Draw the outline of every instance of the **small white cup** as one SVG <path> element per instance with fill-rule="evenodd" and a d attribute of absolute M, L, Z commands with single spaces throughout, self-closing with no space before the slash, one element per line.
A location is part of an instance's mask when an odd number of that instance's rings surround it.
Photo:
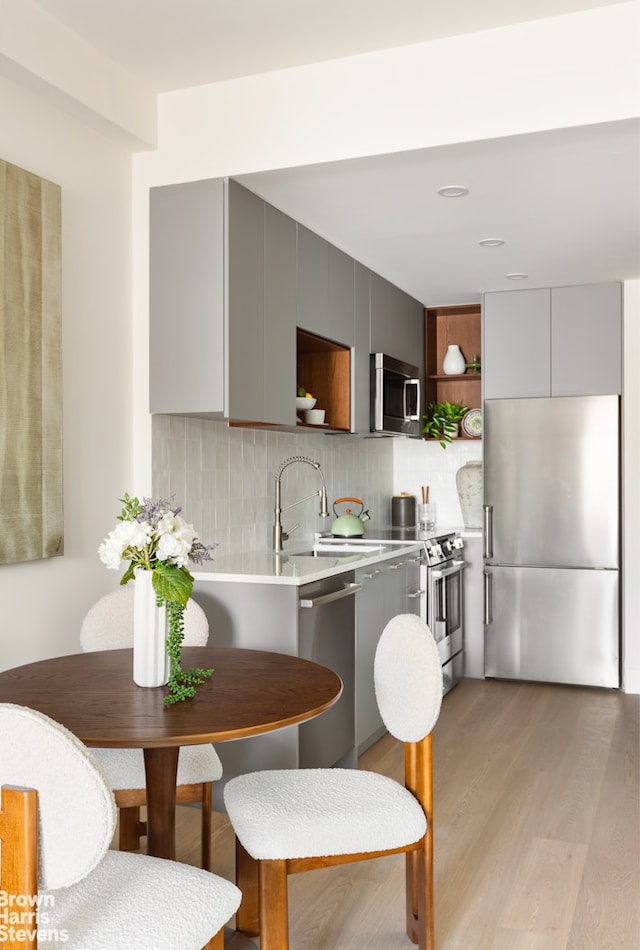
<path fill-rule="evenodd" d="M 419 505 L 419 523 L 421 528 L 430 530 L 435 528 L 436 508 L 435 504 L 431 503 L 423 503 Z"/>
<path fill-rule="evenodd" d="M 320 425 L 325 423 L 325 410 L 321 409 L 310 409 L 305 411 L 305 419 L 308 424 Z"/>

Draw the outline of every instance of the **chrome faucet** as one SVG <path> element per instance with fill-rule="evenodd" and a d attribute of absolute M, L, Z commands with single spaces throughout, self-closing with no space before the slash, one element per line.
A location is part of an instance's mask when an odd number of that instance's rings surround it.
<path fill-rule="evenodd" d="M 320 467 L 320 463 L 304 456 L 294 456 L 282 462 L 275 476 L 275 494 L 273 536 L 273 551 L 278 552 L 283 551 L 283 542 L 289 538 L 289 534 L 295 529 L 293 528 L 288 532 L 283 531 L 281 516 L 283 510 L 287 510 L 315 496 L 320 496 L 320 516 L 324 518 L 328 517 L 327 496 L 325 479 Z M 322 487 L 317 491 L 283 508 L 281 506 L 281 478 L 284 471 L 289 465 L 300 462 L 308 464 L 317 470 L 322 480 Z"/>

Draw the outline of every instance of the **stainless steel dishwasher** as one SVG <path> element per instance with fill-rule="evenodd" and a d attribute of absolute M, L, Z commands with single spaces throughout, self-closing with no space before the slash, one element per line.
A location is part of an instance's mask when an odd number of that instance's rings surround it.
<path fill-rule="evenodd" d="M 335 766 L 356 767 L 355 732 L 355 596 L 362 587 L 354 581 L 355 573 L 349 572 L 299 587 L 299 655 L 333 669 L 342 679 L 343 691 L 337 703 L 326 712 L 299 726 L 299 766 L 306 768 L 330 767 Z"/>

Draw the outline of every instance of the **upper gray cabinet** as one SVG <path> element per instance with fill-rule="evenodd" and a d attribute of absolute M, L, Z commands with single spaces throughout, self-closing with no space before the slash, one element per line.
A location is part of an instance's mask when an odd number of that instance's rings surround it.
<path fill-rule="evenodd" d="M 354 341 L 354 260 L 319 236 L 299 223 L 297 229 L 297 324 L 299 328 L 351 347 Z"/>
<path fill-rule="evenodd" d="M 484 398 L 539 397 L 550 395 L 551 384 L 550 341 L 551 337 L 550 320 L 550 289 L 488 293 L 484 295 L 482 315 L 483 328 L 482 367 L 484 390 Z"/>
<path fill-rule="evenodd" d="M 295 291 L 296 241 L 295 222 L 235 182 L 229 181 L 228 186 L 228 364 L 229 419 L 268 423 L 295 423 Z"/>
<path fill-rule="evenodd" d="M 370 374 L 369 341 L 370 285 L 370 271 L 360 263 L 356 262 L 354 275 L 355 281 L 354 291 L 355 309 L 355 353 L 353 383 L 353 394 L 355 410 L 354 428 L 357 433 L 368 433 L 370 429 Z"/>
<path fill-rule="evenodd" d="M 486 293 L 483 300 L 483 378 L 485 399 L 496 398 L 613 394 L 621 392 L 622 374 L 621 324 L 621 289 L 619 284 L 611 283 L 534 290 Z"/>
<path fill-rule="evenodd" d="M 552 306 L 551 339 L 552 363 L 552 395 L 569 395 L 582 394 L 595 395 L 618 394 L 622 393 L 622 289 L 619 283 L 598 284 L 553 288 L 551 299 Z"/>
<path fill-rule="evenodd" d="M 221 417 L 237 421 L 296 425 L 294 391 L 296 383 L 295 316 L 296 223 L 233 181 L 216 179 L 151 189 L 150 216 L 150 411 Z"/>
<path fill-rule="evenodd" d="M 224 216 L 225 192 L 223 179 L 151 188 L 150 197 L 150 411 L 156 413 L 223 414 L 225 410 L 224 340 L 226 316 L 224 302 Z"/>
<path fill-rule="evenodd" d="M 424 310 L 423 305 L 400 289 L 375 273 L 371 271 L 370 280 L 370 353 L 382 352 L 394 358 L 417 366 L 422 376 L 424 360 L 424 346 L 423 342 Z"/>

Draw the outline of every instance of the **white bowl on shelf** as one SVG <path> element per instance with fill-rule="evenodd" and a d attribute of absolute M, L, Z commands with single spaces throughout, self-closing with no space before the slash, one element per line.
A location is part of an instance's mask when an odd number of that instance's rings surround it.
<path fill-rule="evenodd" d="M 310 409 L 305 412 L 305 419 L 307 424 L 318 425 L 324 425 L 325 421 L 325 410 L 317 409 Z"/>
<path fill-rule="evenodd" d="M 316 404 L 316 398 L 312 397 L 296 397 L 296 410 L 300 411 L 313 409 Z"/>

